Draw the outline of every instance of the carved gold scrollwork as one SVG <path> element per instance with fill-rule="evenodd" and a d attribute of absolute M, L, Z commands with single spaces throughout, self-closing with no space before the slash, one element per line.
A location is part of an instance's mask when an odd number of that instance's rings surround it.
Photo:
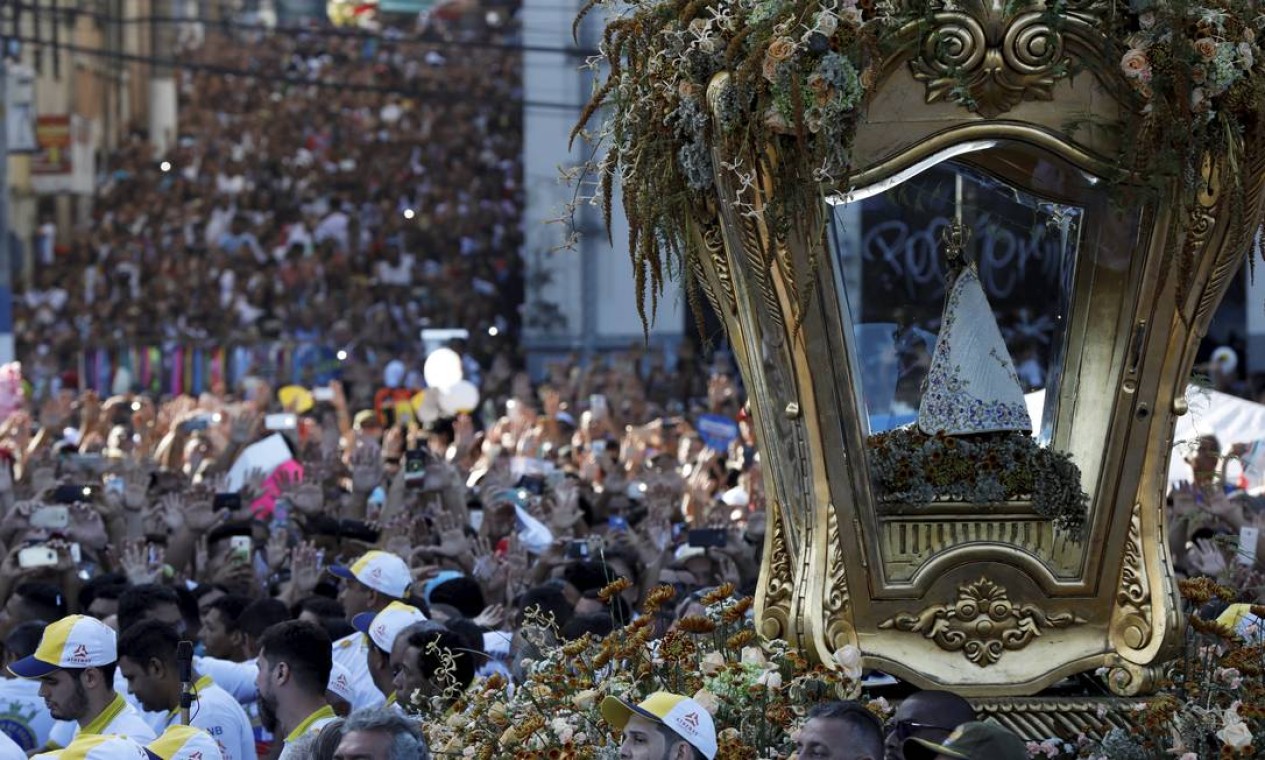
<path fill-rule="evenodd" d="M 1117 664 L 1108 671 L 1106 679 L 1108 687 L 1114 694 L 1124 697 L 1133 697 L 1150 693 L 1154 691 L 1157 682 L 1162 676 L 1161 668 L 1143 666 L 1122 660 L 1118 660 Z"/>
<path fill-rule="evenodd" d="M 1113 620 L 1112 632 L 1114 640 L 1133 650 L 1143 649 L 1152 639 L 1151 596 L 1142 547 L 1140 504 L 1135 504 L 1132 511 L 1124 550 L 1120 582 L 1116 600 L 1117 604 L 1116 616 Z"/>
<path fill-rule="evenodd" d="M 992 118 L 1011 109 L 1025 99 L 1053 99 L 1053 87 L 1070 72 L 1070 61 L 1064 54 L 1065 44 L 1063 30 L 1052 23 L 1041 2 L 1000 3 L 993 0 L 967 0 L 951 7 L 943 2 L 932 17 L 930 30 L 924 35 L 919 54 L 910 62 L 914 77 L 925 84 L 927 103 L 953 98 L 963 102 L 985 118 Z"/>
<path fill-rule="evenodd" d="M 855 635 L 850 619 L 850 598 L 844 561 L 842 538 L 840 534 L 836 510 L 833 504 L 829 507 L 827 531 L 829 566 L 824 608 L 827 640 L 833 650 L 837 650 L 850 644 L 855 645 Z"/>
<path fill-rule="evenodd" d="M 759 617 L 761 635 L 767 639 L 789 639 L 791 632 L 790 622 L 792 599 L 795 580 L 790 557 L 785 538 L 785 529 L 780 505 L 775 501 L 770 500 L 768 507 L 767 528 L 768 532 L 765 570 L 762 578 Z"/>
<path fill-rule="evenodd" d="M 713 307 L 720 314 L 736 312 L 736 298 L 726 253 L 724 247 L 722 226 L 717 222 L 705 226 L 702 233 L 703 243 L 708 255 L 708 259 L 715 276 L 720 292 L 716 293 L 709 280 L 704 276 L 700 277 L 700 282 Z"/>
<path fill-rule="evenodd" d="M 902 613 L 880 623 L 879 629 L 893 629 L 921 634 L 946 651 L 961 651 L 968 660 L 983 668 L 999 661 L 1005 650 L 1018 650 L 1025 647 L 1045 629 L 1057 629 L 1085 623 L 1084 619 L 1070 612 L 1051 614 L 1034 605 L 1016 605 L 1011 601 L 1005 588 L 981 576 L 977 581 L 959 587 L 956 602 L 929 607 L 917 614 Z"/>

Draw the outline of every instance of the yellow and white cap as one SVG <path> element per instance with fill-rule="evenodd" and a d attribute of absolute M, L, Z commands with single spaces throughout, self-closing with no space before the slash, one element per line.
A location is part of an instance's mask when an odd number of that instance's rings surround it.
<path fill-rule="evenodd" d="M 368 587 L 395 599 L 401 599 L 405 596 L 412 581 L 411 573 L 405 561 L 396 555 L 385 551 L 371 550 L 358 559 L 348 567 L 336 565 L 330 567 L 330 572 L 337 577 L 356 580 Z"/>
<path fill-rule="evenodd" d="M 339 662 L 333 661 L 327 690 L 349 704 L 353 704 L 356 700 L 355 690 L 352 685 L 352 676 L 349 670 Z"/>
<path fill-rule="evenodd" d="M 59 669 L 81 669 L 112 664 L 117 661 L 117 636 L 114 630 L 94 618 L 81 615 L 70 615 L 45 628 L 38 647 L 34 654 L 13 663 L 8 668 L 14 675 L 25 678 L 39 678 Z"/>
<path fill-rule="evenodd" d="M 666 692 L 655 692 L 635 706 L 616 697 L 607 697 L 600 706 L 601 714 L 608 723 L 622 732 L 632 715 L 637 715 L 667 727 L 692 746 L 699 750 L 709 760 L 714 759 L 718 749 L 715 727 L 711 714 L 699 703 L 691 698 Z"/>
<path fill-rule="evenodd" d="M 224 753 L 217 741 L 205 731 L 191 726 L 181 725 L 173 725 L 147 746 L 148 750 L 162 760 L 224 760 Z"/>
<path fill-rule="evenodd" d="M 417 608 L 400 602 L 393 602 L 378 613 L 368 612 L 355 616 L 352 621 L 355 628 L 368 635 L 375 645 L 385 652 L 390 653 L 398 634 L 410 625 L 427 621 L 427 617 Z"/>
<path fill-rule="evenodd" d="M 79 734 L 66 748 L 52 752 L 33 756 L 39 760 L 156 760 L 156 756 L 151 753 L 142 745 L 129 738 L 115 735 L 87 734 Z"/>

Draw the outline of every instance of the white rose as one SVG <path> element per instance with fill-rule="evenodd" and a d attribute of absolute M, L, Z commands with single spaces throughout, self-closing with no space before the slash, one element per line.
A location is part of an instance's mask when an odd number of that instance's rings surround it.
<path fill-rule="evenodd" d="M 1252 733 L 1249 727 L 1243 722 L 1228 723 L 1222 730 L 1217 732 L 1216 736 L 1227 746 L 1236 749 L 1241 749 L 1251 746 L 1253 739 Z"/>
<path fill-rule="evenodd" d="M 817 14 L 816 21 L 816 31 L 827 37 L 832 37 L 837 30 L 838 20 L 834 14 L 828 11 L 823 11 Z"/>
<path fill-rule="evenodd" d="M 715 715 L 720 705 L 720 700 L 715 694 L 706 689 L 701 689 L 694 694 L 692 698 L 711 714 Z"/>
<path fill-rule="evenodd" d="M 851 645 L 847 645 L 836 651 L 833 655 L 833 660 L 849 679 L 855 681 L 859 681 L 862 675 L 861 654 L 858 648 Z"/>
<path fill-rule="evenodd" d="M 783 684 L 783 679 L 779 671 L 775 670 L 766 671 L 758 678 L 757 683 L 764 686 L 769 689 L 775 691 L 781 688 Z"/>
<path fill-rule="evenodd" d="M 766 659 L 762 650 L 757 647 L 743 647 L 741 655 L 741 663 L 749 665 L 757 665 L 762 666 L 766 663 Z"/>
<path fill-rule="evenodd" d="M 701 670 L 704 675 L 713 675 L 725 667 L 725 660 L 722 654 L 718 652 L 710 652 L 703 656 L 700 665 Z"/>

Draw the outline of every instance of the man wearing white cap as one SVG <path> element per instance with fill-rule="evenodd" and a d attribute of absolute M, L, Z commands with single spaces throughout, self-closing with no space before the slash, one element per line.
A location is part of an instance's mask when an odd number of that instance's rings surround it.
<path fill-rule="evenodd" d="M 600 708 L 603 718 L 623 734 L 619 758 L 628 760 L 714 760 L 718 748 L 715 727 L 711 714 L 698 702 L 690 698 L 666 692 L 657 692 L 635 705 L 614 697 L 606 697 Z"/>
<path fill-rule="evenodd" d="M 351 704 L 355 698 L 355 691 L 351 681 L 350 673 L 343 666 L 333 661 L 328 685 L 326 691 L 326 699 L 333 709 L 336 715 L 340 717 L 345 717 L 352 711 Z"/>
<path fill-rule="evenodd" d="M 64 749 L 35 755 L 33 760 L 154 760 L 154 755 L 147 751 L 143 745 L 132 739 L 123 736 L 94 734 L 81 734 Z"/>
<path fill-rule="evenodd" d="M 393 682 L 394 674 L 390 661 L 392 651 L 399 633 L 411 625 L 427 621 L 426 616 L 418 609 L 402 602 L 392 602 L 379 613 L 364 612 L 352 619 L 354 627 L 369 638 L 370 644 L 367 656 L 367 667 L 375 685 L 386 698 L 387 705 L 399 711 Z"/>
<path fill-rule="evenodd" d="M 150 753 L 161 760 L 228 760 L 222 750 L 221 745 L 207 732 L 199 728 L 177 724 L 167 728 L 162 735 L 146 746 Z"/>
<path fill-rule="evenodd" d="M 81 734 L 117 734 L 145 743 L 154 738 L 155 733 L 144 721 L 137 710 L 114 690 L 113 683 L 117 660 L 117 639 L 114 631 L 96 619 L 80 615 L 71 615 L 53 624 L 45 630 L 35 654 L 9 665 L 10 672 L 19 677 L 37 679 L 41 682 L 40 693 L 54 719 L 74 722 L 56 724 L 49 740 L 53 748 L 69 745 L 72 739 Z"/>
<path fill-rule="evenodd" d="M 393 602 L 401 600 L 407 595 L 412 579 L 407 563 L 395 554 L 372 549 L 349 566 L 330 566 L 330 572 L 345 582 L 338 596 L 349 621 L 354 622 L 357 616 L 366 613 L 377 614 Z M 334 660 L 345 667 L 351 675 L 351 681 L 356 691 L 356 700 L 351 704 L 355 710 L 383 705 L 386 696 L 375 687 L 368 665 L 371 642 L 365 634 L 356 632 L 333 643 Z"/>

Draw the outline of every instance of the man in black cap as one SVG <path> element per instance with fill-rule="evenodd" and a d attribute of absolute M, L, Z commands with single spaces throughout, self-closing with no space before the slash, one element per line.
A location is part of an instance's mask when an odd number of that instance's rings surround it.
<path fill-rule="evenodd" d="M 974 721 L 963 724 L 941 743 L 915 738 L 908 739 L 902 747 L 906 760 L 1026 760 L 1029 756 L 1024 741 L 998 724 Z"/>

